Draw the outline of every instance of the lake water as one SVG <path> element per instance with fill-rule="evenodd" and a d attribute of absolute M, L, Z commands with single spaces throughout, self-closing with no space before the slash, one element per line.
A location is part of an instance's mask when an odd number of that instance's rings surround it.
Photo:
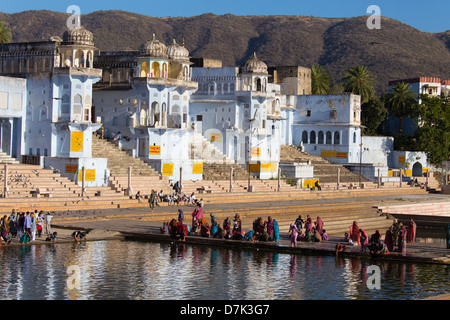
<path fill-rule="evenodd" d="M 98 241 L 79 244 L 36 245 L 17 247 L 1 246 L 0 251 L 2 266 L 0 273 L 0 299 L 34 300 L 38 299 L 55 300 L 75 299 L 84 300 L 104 300 L 108 299 L 133 300 L 191 300 L 195 299 L 210 300 L 320 300 L 413 299 L 423 298 L 449 292 L 450 266 L 385 262 L 366 259 L 348 259 L 331 257 L 290 255 L 247 250 L 238 250 L 200 246 L 123 241 Z M 368 267 L 373 264 L 381 268 L 381 290 L 367 288 Z M 74 269 L 76 277 L 67 273 L 68 268 Z"/>

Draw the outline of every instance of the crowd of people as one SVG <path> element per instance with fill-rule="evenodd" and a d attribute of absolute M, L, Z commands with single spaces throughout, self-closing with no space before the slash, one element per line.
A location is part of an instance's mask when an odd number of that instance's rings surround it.
<path fill-rule="evenodd" d="M 17 239 L 19 243 L 28 243 L 36 240 L 36 237 L 40 239 L 43 235 L 46 236 L 46 241 L 56 241 L 57 232 L 51 233 L 51 221 L 53 217 L 48 211 L 45 215 L 43 211 L 38 212 L 38 210 L 23 212 L 17 212 L 13 209 L 10 215 L 4 215 L 0 221 L 0 241 L 2 245 L 10 244 L 13 239 Z"/>
<path fill-rule="evenodd" d="M 166 203 L 170 206 L 175 206 L 186 205 L 197 206 L 198 204 L 203 207 L 203 199 L 198 200 L 193 192 L 189 195 L 181 193 L 181 189 L 178 182 L 173 186 L 173 193 L 166 193 L 162 190 L 158 191 L 152 189 L 150 194 L 147 198 L 150 209 L 153 212 L 155 207 L 159 207 L 162 203 Z M 134 197 L 139 203 L 143 203 L 145 198 L 139 190 Z"/>
<path fill-rule="evenodd" d="M 290 224 L 289 234 L 291 241 L 291 246 L 296 247 L 298 241 L 313 242 L 320 242 L 329 240 L 329 236 L 324 228 L 324 222 L 319 216 L 314 223 L 312 219 L 308 214 L 305 222 L 300 214 L 299 215 L 295 222 Z"/>
<path fill-rule="evenodd" d="M 394 220 L 393 224 L 386 232 L 383 241 L 381 233 L 377 230 L 369 237 L 367 233 L 364 229 L 359 227 L 357 221 L 354 221 L 350 228 L 349 233 L 345 233 L 344 240 L 348 245 L 355 246 L 360 245 L 362 253 L 368 250 L 370 254 L 378 256 L 381 255 L 396 251 L 397 252 L 406 253 L 406 247 L 407 243 L 415 243 L 417 224 L 411 219 L 408 224 L 408 226 L 403 225 L 403 223 L 397 220 Z M 340 244 L 336 248 L 335 250 L 344 251 L 346 247 Z"/>

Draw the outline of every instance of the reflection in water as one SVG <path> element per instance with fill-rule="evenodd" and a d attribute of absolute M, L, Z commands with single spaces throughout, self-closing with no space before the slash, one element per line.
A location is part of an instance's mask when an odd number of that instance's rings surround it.
<path fill-rule="evenodd" d="M 57 244 L 45 246 L 0 247 L 0 256 L 3 263 L 0 273 L 0 299 L 88 299 L 101 300 L 105 299 L 188 300 L 192 299 L 237 300 L 274 300 L 325 299 L 416 299 L 449 292 L 449 266 L 412 264 L 330 257 L 290 255 L 268 252 L 205 247 L 182 244 L 165 244 L 119 241 L 101 241 L 78 244 Z M 367 288 L 368 268 L 373 263 L 381 268 L 381 290 L 371 290 Z M 75 289 L 68 288 L 66 269 L 74 265 L 80 268 L 80 287 Z"/>

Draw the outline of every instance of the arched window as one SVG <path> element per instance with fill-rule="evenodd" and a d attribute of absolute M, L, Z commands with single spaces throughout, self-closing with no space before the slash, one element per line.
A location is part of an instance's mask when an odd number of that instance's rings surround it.
<path fill-rule="evenodd" d="M 140 126 L 148 126 L 148 122 L 147 109 L 145 108 L 141 108 L 140 114 L 139 121 Z"/>
<path fill-rule="evenodd" d="M 81 95 L 76 95 L 74 96 L 73 115 L 73 119 L 76 120 L 81 121 L 82 117 L 82 99 Z"/>
<path fill-rule="evenodd" d="M 308 142 L 308 135 L 307 131 L 303 131 L 302 136 L 302 142 L 305 144 L 309 143 Z"/>
<path fill-rule="evenodd" d="M 332 133 L 329 131 L 327 131 L 326 136 L 326 144 L 332 144 Z"/>
<path fill-rule="evenodd" d="M 160 115 L 159 108 L 159 104 L 158 102 L 154 102 L 151 107 L 150 116 L 150 126 L 152 126 L 152 127 L 156 125 L 156 121 L 157 123 L 159 120 L 159 113 Z"/>
<path fill-rule="evenodd" d="M 70 99 L 68 95 L 64 95 L 62 98 L 61 109 L 61 120 L 69 120 L 70 118 Z"/>
<path fill-rule="evenodd" d="M 87 122 L 89 122 L 91 119 L 91 97 L 88 95 L 86 95 L 85 98 L 83 112 L 83 120 Z"/>
<path fill-rule="evenodd" d="M 161 120 L 161 124 L 162 126 L 166 126 L 167 124 L 166 125 L 167 113 L 167 107 L 166 103 L 163 103 L 162 105 Z"/>
<path fill-rule="evenodd" d="M 147 61 L 143 61 L 141 64 L 140 71 L 140 77 L 147 77 L 149 73 L 149 65 Z"/>
<path fill-rule="evenodd" d="M 168 71 L 167 64 L 165 63 L 163 63 L 162 70 L 162 74 L 164 78 L 167 78 L 168 76 Z"/>
<path fill-rule="evenodd" d="M 262 83 L 260 78 L 256 78 L 255 81 L 256 92 L 257 90 L 258 92 L 262 91 Z"/>
<path fill-rule="evenodd" d="M 315 131 L 311 131 L 310 136 L 310 144 L 316 144 L 316 135 Z"/>
<path fill-rule="evenodd" d="M 324 133 L 321 131 L 319 131 L 318 136 L 318 144 L 324 144 Z"/>
<path fill-rule="evenodd" d="M 335 145 L 339 145 L 340 143 L 340 134 L 337 130 L 335 133 L 334 131 L 334 143 Z"/>
<path fill-rule="evenodd" d="M 159 62 L 153 62 L 152 65 L 151 73 L 151 77 L 160 78 L 161 74 L 160 73 L 160 66 Z"/>
<path fill-rule="evenodd" d="M 47 120 L 47 110 L 48 110 L 46 106 L 42 106 L 40 109 L 39 116 L 39 121 L 42 121 Z"/>
<path fill-rule="evenodd" d="M 355 131 L 353 134 L 353 143 L 356 143 L 357 135 Z"/>

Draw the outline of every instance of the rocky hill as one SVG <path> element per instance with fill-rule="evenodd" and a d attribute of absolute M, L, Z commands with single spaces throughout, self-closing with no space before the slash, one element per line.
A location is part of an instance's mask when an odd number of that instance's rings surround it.
<path fill-rule="evenodd" d="M 315 64 L 322 64 L 335 80 L 339 81 L 344 75 L 346 70 L 355 65 L 367 65 L 377 77 L 377 91 L 380 95 L 385 91 L 389 80 L 421 76 L 434 76 L 450 80 L 450 31 L 435 34 L 423 32 L 396 20 L 388 18 L 382 18 L 381 30 L 369 30 L 366 26 L 367 17 L 343 18 L 321 18 L 302 16 L 245 16 L 205 14 L 193 17 L 175 17 L 157 18 L 121 11 L 98 11 L 81 17 L 82 25 L 94 33 L 96 46 L 103 50 L 114 50 L 137 49 L 155 33 L 157 38 L 169 45 L 174 37 L 180 44 L 183 40 L 192 57 L 203 57 L 221 59 L 225 66 L 239 66 L 251 56 L 254 52 L 270 66 L 281 65 L 299 65 L 309 67 Z M 0 19 L 6 22 L 11 29 L 14 42 L 46 40 L 55 35 L 61 36 L 65 29 L 68 14 L 42 10 L 8 14 L 0 13 Z"/>

